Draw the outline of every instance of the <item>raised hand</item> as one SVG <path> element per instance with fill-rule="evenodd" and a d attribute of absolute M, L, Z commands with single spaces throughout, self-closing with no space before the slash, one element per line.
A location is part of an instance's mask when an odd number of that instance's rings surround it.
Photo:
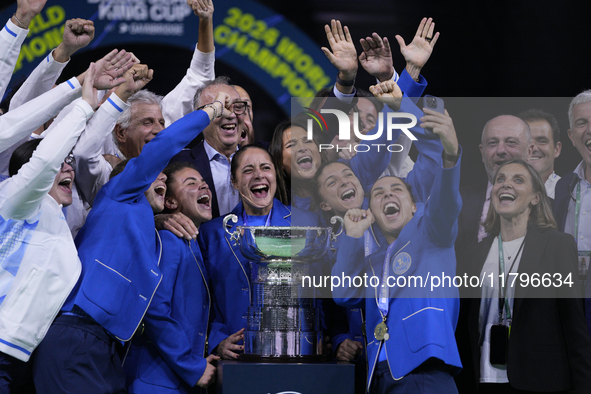
<path fill-rule="evenodd" d="M 213 0 L 187 0 L 187 4 L 191 7 L 195 15 L 199 17 L 199 19 L 211 19 L 214 11 L 214 7 L 212 1 Z"/>
<path fill-rule="evenodd" d="M 53 56 L 55 60 L 62 63 L 66 61 L 78 50 L 87 46 L 92 40 L 94 38 L 95 30 L 93 21 L 81 19 L 72 19 L 67 21 L 64 28 L 63 39 L 54 52 Z"/>
<path fill-rule="evenodd" d="M 392 110 L 396 111 L 400 109 L 402 99 L 403 95 L 398 85 L 391 79 L 369 87 L 369 90 L 378 100 L 388 105 Z"/>
<path fill-rule="evenodd" d="M 391 79 L 393 77 L 394 71 L 391 49 L 387 38 L 382 39 L 378 34 L 374 32 L 371 37 L 362 38 L 360 41 L 363 51 L 359 57 L 359 60 L 363 68 L 371 75 L 375 77 L 381 82 Z"/>
<path fill-rule="evenodd" d="M 432 129 L 434 134 L 438 135 L 441 140 L 444 150 L 444 167 L 447 168 L 452 167 L 458 159 L 459 147 L 457 136 L 452 120 L 446 109 L 444 114 L 425 108 L 423 108 L 425 115 L 420 118 L 421 122 L 420 127 Z M 449 156 L 451 160 L 447 159 Z"/>
<path fill-rule="evenodd" d="M 347 27 L 342 28 L 340 21 L 332 19 L 331 26 L 325 25 L 325 31 L 331 50 L 325 47 L 320 48 L 324 53 L 332 64 L 340 71 L 340 79 L 350 81 L 355 79 L 358 68 L 358 64 L 357 53 L 349 31 Z"/>
<path fill-rule="evenodd" d="M 123 76 L 125 82 L 118 86 L 115 92 L 120 99 L 127 101 L 129 97 L 143 88 L 148 83 L 153 79 L 153 70 L 148 68 L 148 66 L 143 64 L 134 64 Z"/>
<path fill-rule="evenodd" d="M 95 63 L 91 63 L 85 75 L 84 81 L 82 85 L 82 99 L 88 103 L 92 108 L 94 110 L 98 109 L 99 101 L 97 94 L 97 90 L 93 87 L 94 81 L 97 76 L 97 68 Z"/>
<path fill-rule="evenodd" d="M 41 12 L 45 5 L 47 0 L 17 0 L 17 9 L 15 15 L 17 20 L 13 17 L 13 23 L 22 28 L 28 29 L 30 23 L 33 18 Z"/>
<path fill-rule="evenodd" d="M 374 221 L 374 217 L 370 209 L 365 210 L 361 209 L 349 209 L 345 215 L 344 220 L 345 226 L 345 230 L 347 235 L 354 238 L 358 238 L 362 237 L 364 233 L 371 225 Z"/>
<path fill-rule="evenodd" d="M 423 18 L 420 23 L 416 33 L 411 43 L 407 46 L 401 36 L 396 35 L 396 39 L 399 44 L 401 53 L 404 57 L 407 63 L 406 70 L 415 80 L 419 78 L 420 72 L 430 57 L 434 47 L 439 37 L 440 33 L 438 32 L 434 34 L 434 30 L 435 24 L 432 18 Z"/>
<path fill-rule="evenodd" d="M 107 90 L 126 82 L 125 78 L 122 77 L 124 73 L 128 71 L 133 65 L 131 61 L 131 55 L 124 50 L 119 51 L 116 48 L 96 63 L 98 75 L 94 83 L 94 87 L 101 90 Z"/>
<path fill-rule="evenodd" d="M 216 369 L 213 365 L 212 362 L 220 359 L 220 357 L 213 355 L 209 355 L 206 359 L 207 362 L 206 369 L 196 385 L 203 388 L 207 387 L 215 381 L 215 375 Z"/>

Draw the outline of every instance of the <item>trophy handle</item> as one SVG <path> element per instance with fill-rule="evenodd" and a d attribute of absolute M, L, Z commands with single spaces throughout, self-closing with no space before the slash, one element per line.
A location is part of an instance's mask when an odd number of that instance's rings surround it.
<path fill-rule="evenodd" d="M 337 234 L 333 233 L 331 236 L 332 240 L 335 241 L 338 236 L 342 233 L 345 227 L 345 225 L 343 219 L 339 216 L 333 216 L 330 220 L 331 224 L 335 225 L 338 220 L 340 223 L 340 228 Z"/>
<path fill-rule="evenodd" d="M 233 233 L 229 232 L 227 228 L 228 224 L 227 224 L 230 220 L 234 223 L 238 223 L 238 217 L 234 214 L 228 214 L 223 220 L 223 228 L 226 233 L 231 236 L 231 240 L 236 240 L 238 236 L 238 231 L 237 231 Z"/>

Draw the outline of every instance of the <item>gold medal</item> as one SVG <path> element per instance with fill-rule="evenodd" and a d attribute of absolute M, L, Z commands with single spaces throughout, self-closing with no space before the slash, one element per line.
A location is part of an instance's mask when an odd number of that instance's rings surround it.
<path fill-rule="evenodd" d="M 383 341 L 385 337 L 385 335 L 389 335 L 387 333 L 388 329 L 386 324 L 385 322 L 381 322 L 375 327 L 374 334 L 375 338 L 379 341 Z"/>

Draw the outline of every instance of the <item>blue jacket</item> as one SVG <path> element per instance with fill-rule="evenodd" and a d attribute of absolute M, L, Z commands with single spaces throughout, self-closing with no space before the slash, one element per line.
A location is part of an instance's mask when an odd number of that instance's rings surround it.
<path fill-rule="evenodd" d="M 165 230 L 159 232 L 162 242 L 163 254 L 160 266 L 163 279 L 156 292 L 144 319 L 145 331 L 143 335 L 134 337 L 132 344 L 124 365 L 127 377 L 128 389 L 130 393 L 193 393 L 197 390 L 194 386 L 206 370 L 205 354 L 206 350 L 208 322 L 211 302 L 209 292 L 208 279 L 199 247 L 195 241 L 188 242 Z"/>
<path fill-rule="evenodd" d="M 94 206 L 76 239 L 76 244 L 82 265 L 82 273 L 78 282 L 61 310 L 70 311 L 76 304 L 117 339 L 124 341 L 130 340 L 144 316 L 162 278 L 158 263 L 158 247 L 152 208 L 144 194 L 155 180 L 173 155 L 177 153 L 209 124 L 209 116 L 203 111 L 195 111 L 182 118 L 158 134 L 150 143 L 146 144 L 138 157 L 130 160 L 123 172 L 115 177 L 102 187 L 95 200 Z"/>
<path fill-rule="evenodd" d="M 400 379 L 431 357 L 438 358 L 454 368 L 455 372 L 459 371 L 461 364 L 454 336 L 459 312 L 458 288 L 440 287 L 431 291 L 430 282 L 426 288 L 408 288 L 394 287 L 390 289 L 389 311 L 386 322 L 390 339 L 378 342 L 374 336 L 374 329 L 382 320 L 377 304 L 377 289 L 370 287 L 363 293 L 352 294 L 352 289 L 339 289 L 335 292 L 336 302 L 344 306 L 366 308 L 366 329 L 368 337 L 369 385 L 382 346 L 384 346 L 390 370 L 394 379 Z M 444 274 L 453 277 L 456 271 L 456 260 L 453 246 L 457 233 L 457 220 L 461 207 L 461 200 L 459 195 L 460 161 L 451 169 L 440 168 L 436 176 L 429 200 L 425 203 L 418 203 L 414 217 L 407 223 L 394 243 L 392 257 L 407 253 L 407 268 L 398 275 L 391 269 L 390 276 L 419 276 L 426 280 L 428 274 L 440 276 Z M 337 261 L 331 273 L 336 276 L 375 275 L 382 281 L 383 264 L 388 245 L 382 244 L 378 251 L 364 258 L 363 238 L 352 238 L 344 235 L 346 242 L 342 242 L 337 254 Z"/>

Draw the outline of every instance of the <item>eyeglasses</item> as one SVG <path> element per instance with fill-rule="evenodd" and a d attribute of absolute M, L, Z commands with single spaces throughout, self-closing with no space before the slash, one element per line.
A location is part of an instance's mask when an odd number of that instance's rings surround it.
<path fill-rule="evenodd" d="M 243 101 L 235 101 L 232 105 L 232 112 L 237 115 L 241 115 L 245 113 L 248 106 L 247 102 Z M 200 110 L 210 104 L 206 104 L 197 108 L 197 110 Z"/>
<path fill-rule="evenodd" d="M 74 153 L 70 153 L 64 160 L 61 164 L 60 170 L 62 170 L 64 166 L 65 163 L 73 168 L 75 168 L 76 162 L 75 158 L 73 154 Z"/>

